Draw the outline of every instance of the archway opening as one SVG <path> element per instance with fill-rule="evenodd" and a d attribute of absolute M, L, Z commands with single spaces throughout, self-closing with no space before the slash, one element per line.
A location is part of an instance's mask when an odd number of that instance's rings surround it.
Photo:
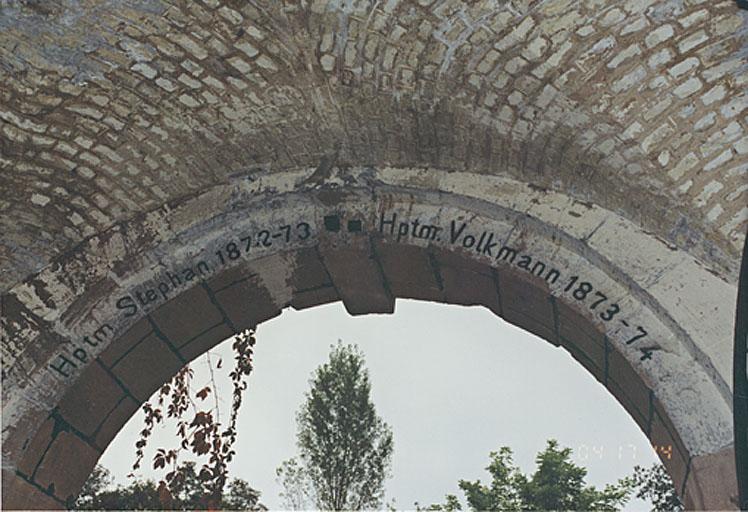
<path fill-rule="evenodd" d="M 340 302 L 301 311 L 289 310 L 259 326 L 255 363 L 239 422 L 238 456 L 231 469 L 232 476 L 245 479 L 262 492 L 262 502 L 272 509 L 280 508 L 274 470 L 281 461 L 293 455 L 295 416 L 313 368 L 325 360 L 331 343 L 338 339 L 357 343 L 364 353 L 371 376 L 374 404 L 395 432 L 395 454 L 392 479 L 387 484 L 387 502 L 394 498 L 399 509 L 441 501 L 447 492 L 461 495 L 456 485 L 458 478 L 483 479 L 488 453 L 502 445 L 510 445 L 521 468 L 528 473 L 535 468 L 533 458 L 551 437 L 574 449 L 574 462 L 589 469 L 588 482 L 600 487 L 630 473 L 634 464 L 650 465 L 657 457 L 646 436 L 609 392 L 565 351 L 497 318 L 486 308 L 452 306 L 398 299 L 394 315 L 348 316 Z M 112 472 L 118 482 L 125 483 L 133 461 L 133 446 L 143 425 L 141 413 L 132 418 L 105 451 L 100 462 Z M 196 386 L 211 381 L 204 356 L 193 362 Z M 173 428 L 155 431 L 150 446 L 173 446 Z M 229 344 L 223 342 L 212 350 L 211 361 L 232 359 Z M 627 508 L 640 509 L 647 504 L 634 501 Z M 153 477 L 146 465 L 138 475 Z M 663 457 L 668 457 L 668 447 L 660 447 Z"/>

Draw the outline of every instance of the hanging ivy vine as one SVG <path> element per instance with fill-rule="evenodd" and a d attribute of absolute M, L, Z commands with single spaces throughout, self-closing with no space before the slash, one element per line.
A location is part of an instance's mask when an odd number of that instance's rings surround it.
<path fill-rule="evenodd" d="M 141 467 L 149 440 L 156 425 L 171 421 L 175 421 L 178 446 L 170 449 L 158 448 L 152 460 L 152 469 L 167 471 L 159 483 L 159 498 L 164 508 L 170 508 L 173 498 L 184 485 L 187 467 L 184 463 L 180 464 L 180 457 L 186 451 L 202 460 L 198 475 L 201 482 L 204 508 L 215 509 L 219 506 L 228 477 L 228 466 L 235 454 L 233 447 L 237 437 L 236 424 L 244 393 L 247 388 L 247 379 L 253 368 L 253 348 L 256 342 L 255 330 L 246 330 L 235 335 L 232 344 L 234 364 L 228 375 L 233 387 L 231 406 L 228 422 L 225 426 L 221 423 L 215 371 L 222 369 L 222 359 L 218 360 L 214 368 L 209 351 L 207 356 L 211 382 L 193 392 L 194 371 L 188 364 L 184 367 L 149 400 L 142 405 L 145 415 L 144 426 L 135 445 L 136 459 L 132 468 L 134 472 Z M 208 400 L 212 393 L 213 401 Z"/>

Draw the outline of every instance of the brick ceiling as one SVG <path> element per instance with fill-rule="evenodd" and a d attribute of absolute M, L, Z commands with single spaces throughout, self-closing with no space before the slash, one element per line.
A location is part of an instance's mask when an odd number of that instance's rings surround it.
<path fill-rule="evenodd" d="M 105 1 L 0 2 L 0 282 L 5 290 L 49 264 L 81 241 L 126 220 L 259 170 L 315 167 L 337 147 L 339 165 L 418 166 L 507 175 L 539 187 L 553 188 L 620 213 L 650 232 L 687 251 L 730 281 L 736 281 L 738 257 L 748 220 L 748 17 L 732 1 L 666 0 L 407 0 Z"/>

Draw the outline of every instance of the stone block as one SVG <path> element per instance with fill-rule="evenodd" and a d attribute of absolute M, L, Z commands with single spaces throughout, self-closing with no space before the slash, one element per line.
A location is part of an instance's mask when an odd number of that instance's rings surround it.
<path fill-rule="evenodd" d="M 692 459 L 685 494 L 685 505 L 688 510 L 737 510 L 739 502 L 734 447 L 730 445 L 715 453 L 697 456 Z"/>
<path fill-rule="evenodd" d="M 19 460 L 17 468 L 21 473 L 28 477 L 31 477 L 39 464 L 45 452 L 53 440 L 53 436 L 56 434 L 55 429 L 55 419 L 49 416 L 42 424 L 34 436 L 24 447 Z"/>
<path fill-rule="evenodd" d="M 95 435 L 94 442 L 97 448 L 103 452 L 109 444 L 134 413 L 138 410 L 139 404 L 128 395 L 119 402 L 106 418 Z"/>
<path fill-rule="evenodd" d="M 558 336 L 556 330 L 553 305 L 548 292 L 527 279 L 501 269 L 498 273 L 498 281 L 501 297 L 503 318 L 509 322 L 534 334 L 558 346 Z"/>
<path fill-rule="evenodd" d="M 292 300 L 293 290 L 292 278 L 296 268 L 296 258 L 293 250 L 281 253 L 275 254 L 254 260 L 251 265 L 259 281 L 268 292 L 274 304 L 280 309 L 287 307 Z"/>
<path fill-rule="evenodd" d="M 66 393 L 59 405 L 59 411 L 62 417 L 72 426 L 87 436 L 92 436 L 99 427 L 106 417 L 124 396 L 124 391 L 119 385 L 98 362 L 94 361 L 84 371 Z"/>
<path fill-rule="evenodd" d="M 612 345 L 608 355 L 608 371 L 607 388 L 619 401 L 642 429 L 645 433 L 648 427 L 650 406 L 649 399 L 650 390 L 644 383 L 628 362 Z"/>
<path fill-rule="evenodd" d="M 319 289 L 325 287 L 332 287 L 332 281 L 320 258 L 319 254 L 315 248 L 305 248 L 297 251 L 295 257 L 295 267 L 291 277 L 290 282 L 295 294 L 310 290 Z"/>
<path fill-rule="evenodd" d="M 221 313 L 216 307 L 205 289 L 198 284 L 162 306 L 158 310 L 151 314 L 151 317 L 161 332 L 177 347 L 181 347 L 200 333 L 204 332 L 223 321 L 223 317 Z"/>
<path fill-rule="evenodd" d="M 38 468 L 35 475 L 34 480 L 40 487 L 47 490 L 60 500 L 66 501 L 77 495 L 81 487 L 89 475 L 101 454 L 91 446 L 70 432 L 62 431 L 57 435 Z"/>
<path fill-rule="evenodd" d="M 49 428 L 54 423 L 47 423 L 50 413 L 47 407 L 40 403 L 36 407 L 13 422 L 6 421 L 3 425 L 3 433 L 6 437 L 2 443 L 3 459 L 5 467 L 15 467 L 30 451 L 36 451 L 37 456 L 30 456 L 28 461 L 35 466 L 39 462 L 41 455 L 51 441 L 51 428 L 46 438 L 46 445 L 42 446 L 38 444 L 42 437 L 35 441 L 35 437 L 45 428 Z"/>
<path fill-rule="evenodd" d="M 431 249 L 431 253 L 437 267 L 443 289 L 443 300 L 449 304 L 470 305 L 478 305 L 485 306 L 497 315 L 501 315 L 501 304 L 495 276 L 495 270 L 490 266 L 478 263 L 468 257 L 456 252 L 439 249 Z"/>
<path fill-rule="evenodd" d="M 487 264 L 475 260 L 471 253 L 466 252 L 462 249 L 447 250 L 432 246 L 428 250 L 436 260 L 440 267 L 444 266 L 451 267 L 477 274 L 483 275 L 487 277 L 493 277 L 495 272 L 495 268 Z"/>
<path fill-rule="evenodd" d="M 345 245 L 336 246 L 330 243 L 321 243 L 319 247 L 322 260 L 349 314 L 358 315 L 373 313 L 394 313 L 395 298 L 387 287 L 379 262 L 374 258 L 369 239 L 364 237 L 351 238 Z"/>
<path fill-rule="evenodd" d="M 589 319 L 583 316 L 570 305 L 560 299 L 555 299 L 560 342 L 567 348 L 574 348 L 570 352 L 578 360 L 601 382 L 605 382 L 605 343 L 604 334 L 596 329 Z"/>
<path fill-rule="evenodd" d="M 374 243 L 374 252 L 384 272 L 388 286 L 392 294 L 397 297 L 434 301 L 441 301 L 443 297 L 443 291 L 435 270 L 436 262 L 432 260 L 427 250 L 418 247 L 386 242 L 377 239 Z"/>
<path fill-rule="evenodd" d="M 291 305 L 295 310 L 300 310 L 341 300 L 334 287 L 331 285 L 313 289 L 309 289 L 297 292 L 295 292 L 292 300 Z"/>
<path fill-rule="evenodd" d="M 146 338 L 152 331 L 151 324 L 147 318 L 143 318 L 136 323 L 123 335 L 112 342 L 98 357 L 104 364 L 110 368 L 129 351 Z"/>
<path fill-rule="evenodd" d="M 588 354 L 582 351 L 579 346 L 573 343 L 564 341 L 563 348 L 578 362 L 601 383 L 603 382 L 604 371 L 597 366 L 596 362 L 591 359 Z"/>
<path fill-rule="evenodd" d="M 655 409 L 652 420 L 651 430 L 649 438 L 654 450 L 668 471 L 673 481 L 676 491 L 680 494 L 683 489 L 685 479 L 688 472 L 688 454 L 681 451 L 678 447 L 679 443 L 676 440 L 675 430 L 671 430 L 668 420 Z"/>
<path fill-rule="evenodd" d="M 218 292 L 232 285 L 250 278 L 254 273 L 250 265 L 250 262 L 245 261 L 236 266 L 222 272 L 216 276 L 212 277 L 209 282 L 209 286 L 214 293 Z"/>
<path fill-rule="evenodd" d="M 191 361 L 235 334 L 232 329 L 225 324 L 220 324 L 201 334 L 179 349 L 180 353 L 187 362 Z"/>
<path fill-rule="evenodd" d="M 245 280 L 234 284 L 214 294 L 217 301 L 234 328 L 239 331 L 249 328 L 255 327 L 261 323 L 280 314 L 281 308 L 275 304 L 270 294 L 257 275 Z"/>
<path fill-rule="evenodd" d="M 63 503 L 50 496 L 28 482 L 11 471 L 6 469 L 2 469 L 2 510 L 63 510 L 66 508 Z"/>
<path fill-rule="evenodd" d="M 113 367 L 112 371 L 136 399 L 142 402 L 147 400 L 155 390 L 168 380 L 183 366 L 182 362 L 164 341 L 158 338 L 154 333 L 147 337 Z"/>
<path fill-rule="evenodd" d="M 668 417 L 663 405 L 656 396 L 653 396 L 653 406 L 652 431 L 654 434 L 655 421 L 659 422 L 664 430 L 668 433 L 670 440 L 667 442 L 673 442 L 673 450 L 678 452 L 682 460 L 687 461 L 691 455 L 682 441 L 676 429 Z M 657 451 L 661 445 L 652 441 L 652 443 Z M 664 448 L 668 448 L 666 444 Z"/>

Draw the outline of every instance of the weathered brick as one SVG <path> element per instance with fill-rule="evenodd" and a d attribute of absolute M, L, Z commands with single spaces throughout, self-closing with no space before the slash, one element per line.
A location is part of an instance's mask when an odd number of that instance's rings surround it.
<path fill-rule="evenodd" d="M 95 436 L 94 443 L 96 447 L 103 452 L 109 444 L 134 413 L 138 410 L 138 403 L 132 398 L 128 396 L 122 399 L 109 413 L 101 425 Z"/>
<path fill-rule="evenodd" d="M 212 348 L 235 334 L 231 328 L 224 324 L 219 325 L 199 334 L 179 349 L 180 353 L 188 362 L 198 357 L 208 350 Z"/>
<path fill-rule="evenodd" d="M 443 250 L 431 249 L 433 258 L 436 262 L 443 289 L 443 296 L 446 303 L 465 305 L 480 305 L 488 308 L 497 315 L 501 315 L 501 306 L 495 270 L 487 265 L 478 263 L 457 253 Z"/>
<path fill-rule="evenodd" d="M 666 468 L 672 480 L 676 490 L 679 492 L 683 489 L 685 479 L 688 472 L 688 454 L 679 449 L 680 444 L 677 439 L 675 431 L 660 407 L 656 406 L 652 420 L 651 431 L 649 434 L 650 441 L 656 453 Z"/>
<path fill-rule="evenodd" d="M 112 371 L 134 397 L 141 402 L 147 400 L 156 389 L 169 379 L 182 367 L 183 363 L 164 341 L 160 339 L 154 334 L 150 334 L 139 344 L 113 366 Z"/>
<path fill-rule="evenodd" d="M 201 285 L 196 285 L 165 304 L 151 314 L 152 319 L 162 333 L 178 348 L 184 345 L 198 334 L 222 322 L 223 317 L 206 290 Z"/>
<path fill-rule="evenodd" d="M 62 431 L 54 440 L 38 468 L 33 480 L 44 489 L 46 489 L 56 497 L 65 502 L 75 497 L 92 470 L 100 455 L 98 451 L 70 432 Z M 70 461 L 76 461 L 72 465 Z M 62 472 L 60 468 L 66 468 Z"/>
<path fill-rule="evenodd" d="M 125 334 L 111 342 L 107 348 L 98 356 L 100 360 L 109 367 L 113 366 L 117 361 L 135 346 L 146 338 L 152 331 L 152 329 L 148 319 L 142 319 L 133 325 Z"/>
<path fill-rule="evenodd" d="M 56 422 L 54 418 L 48 416 L 43 422 L 32 439 L 25 444 L 18 463 L 17 469 L 27 477 L 31 477 L 41 461 L 43 456 L 49 447 L 57 433 L 55 429 Z"/>
<path fill-rule="evenodd" d="M 256 326 L 263 322 L 280 314 L 281 307 L 275 304 L 270 294 L 258 277 L 254 276 L 244 281 L 238 282 L 220 291 L 215 294 L 216 300 L 232 324 L 238 331 Z"/>
<path fill-rule="evenodd" d="M 438 301 L 443 297 L 442 288 L 435 273 L 435 261 L 432 261 L 425 249 L 400 244 L 377 241 L 374 245 L 374 252 L 384 272 L 388 287 L 393 294 L 397 297 L 425 300 Z"/>
<path fill-rule="evenodd" d="M 380 267 L 373 254 L 368 237 L 359 237 L 352 240 L 343 247 L 336 247 L 325 244 L 320 244 L 320 255 L 336 289 L 340 296 L 347 311 L 353 315 L 372 313 L 394 313 L 394 297 L 388 288 Z"/>
<path fill-rule="evenodd" d="M 92 362 L 66 393 L 59 405 L 59 412 L 68 423 L 87 436 L 92 436 L 102 423 L 108 414 L 124 396 L 124 391 L 117 383 L 97 362 Z"/>
<path fill-rule="evenodd" d="M 607 386 L 609 390 L 624 407 L 641 428 L 646 430 L 649 421 L 650 409 L 650 391 L 633 369 L 630 363 L 613 346 L 608 355 L 608 371 Z"/>
<path fill-rule="evenodd" d="M 65 510 L 64 503 L 45 493 L 8 469 L 2 468 L 2 510 Z"/>
<path fill-rule="evenodd" d="M 735 452 L 734 447 L 730 445 L 715 453 L 697 456 L 692 458 L 688 479 L 685 490 L 685 504 L 687 509 L 704 510 L 727 510 L 734 509 L 739 502 L 738 498 L 737 479 L 735 464 Z"/>
<path fill-rule="evenodd" d="M 587 318 L 581 315 L 576 308 L 560 299 L 556 299 L 555 304 L 559 341 L 564 347 L 573 349 L 572 355 L 580 361 L 595 377 L 599 382 L 605 382 L 606 376 L 606 344 L 603 333 Z"/>
<path fill-rule="evenodd" d="M 530 332 L 554 344 L 558 343 L 553 305 L 547 290 L 527 280 L 507 271 L 499 270 L 498 275 L 499 290 L 501 297 L 503 318 L 509 322 Z"/>

